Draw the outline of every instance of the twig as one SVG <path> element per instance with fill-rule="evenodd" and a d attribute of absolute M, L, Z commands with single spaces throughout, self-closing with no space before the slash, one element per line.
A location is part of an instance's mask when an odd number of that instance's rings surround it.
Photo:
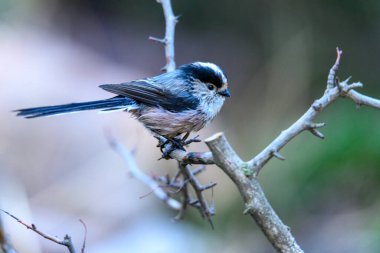
<path fill-rule="evenodd" d="M 165 203 L 170 207 L 175 210 L 180 210 L 182 205 L 176 199 L 170 198 L 168 194 L 161 188 L 157 182 L 147 175 L 140 170 L 136 162 L 134 157 L 131 152 L 127 149 L 119 142 L 115 139 L 111 137 L 107 137 L 111 146 L 115 151 L 119 153 L 126 162 L 130 173 L 134 177 L 149 187 L 157 197 Z"/>
<path fill-rule="evenodd" d="M 48 235 L 38 229 L 37 228 L 35 224 L 32 224 L 30 225 L 24 222 L 12 214 L 4 210 L 0 209 L 3 212 L 8 215 L 27 228 L 33 231 L 42 237 L 46 239 L 56 243 L 60 245 L 62 245 L 66 247 L 70 253 L 74 253 L 76 252 L 74 247 L 70 236 L 66 234 L 64 237 L 64 239 L 61 239 L 57 237 Z"/>
<path fill-rule="evenodd" d="M 178 21 L 178 17 L 175 16 L 172 9 L 171 2 L 170 0 L 157 0 L 157 2 L 161 4 L 164 12 L 166 26 L 165 27 L 165 35 L 164 39 L 160 39 L 153 37 L 149 37 L 149 39 L 162 43 L 165 45 L 165 50 L 166 64 L 163 68 L 164 71 L 169 72 L 175 70 L 176 66 L 175 59 L 175 49 L 174 44 L 175 30 L 175 26 Z"/>
<path fill-rule="evenodd" d="M 245 202 L 246 206 L 245 213 L 250 214 L 278 252 L 303 252 L 296 242 L 288 227 L 281 221 L 267 200 L 257 179 L 258 174 L 260 170 L 272 157 L 283 158 L 278 152 L 281 149 L 291 140 L 303 131 L 308 130 L 319 138 L 324 138 L 323 134 L 318 131 L 317 128 L 323 127 L 325 123 L 313 123 L 316 116 L 339 97 L 349 97 L 359 105 L 367 105 L 375 108 L 380 109 L 380 100 L 363 95 L 353 90 L 364 86 L 359 82 L 349 84 L 349 78 L 342 82 L 338 82 L 334 87 L 335 81 L 340 79 L 335 76 L 340 63 L 342 51 L 337 48 L 337 56 L 336 61 L 330 71 L 328 76 L 327 87 L 323 96 L 314 102 L 308 110 L 295 123 L 285 130 L 275 139 L 261 152 L 256 156 L 247 162 L 242 161 L 232 148 L 222 133 L 219 133 L 205 140 L 211 151 L 215 162 L 233 181 L 238 188 Z"/>
<path fill-rule="evenodd" d="M 84 229 L 84 235 L 83 242 L 81 250 L 81 253 L 84 253 L 85 251 L 86 244 L 87 232 L 87 227 L 84 221 L 80 219 L 79 220 L 82 225 L 83 225 Z"/>
<path fill-rule="evenodd" d="M 261 152 L 247 163 L 247 169 L 252 170 L 252 176 L 257 176 L 262 168 L 274 155 L 273 150 L 279 151 L 291 140 L 305 130 L 308 130 L 319 138 L 324 138 L 323 134 L 315 129 L 321 127 L 325 124 L 317 124 L 313 123 L 318 114 L 340 97 L 349 97 L 356 103 L 359 105 L 367 105 L 375 108 L 380 109 L 380 100 L 368 97 L 357 92 L 351 89 L 359 88 L 363 86 L 363 84 L 359 82 L 349 84 L 347 79 L 336 86 L 331 86 L 335 79 L 334 77 L 340 63 L 342 51 L 337 48 L 337 58 L 335 63 L 329 72 L 327 89 L 325 91 L 324 95 L 313 103 L 309 109 L 293 124 L 287 129 L 281 132 L 281 134 L 276 138 Z"/>
<path fill-rule="evenodd" d="M 343 52 L 342 52 L 337 46 L 336 51 L 337 54 L 335 63 L 330 70 L 329 73 L 327 80 L 327 90 L 332 88 L 334 87 L 336 72 L 338 70 L 340 62 L 341 56 Z"/>
<path fill-rule="evenodd" d="M 186 180 L 187 178 L 190 184 L 193 188 L 197 197 L 197 200 L 200 204 L 200 209 L 201 215 L 207 219 L 210 224 L 212 228 L 214 228 L 213 223 L 211 217 L 213 214 L 210 210 L 208 204 L 203 195 L 203 191 L 216 185 L 212 185 L 211 187 L 205 187 L 201 185 L 201 184 L 195 176 L 190 166 L 182 163 L 178 162 L 179 167 L 182 172 Z"/>
<path fill-rule="evenodd" d="M 346 96 L 350 98 L 359 106 L 364 105 L 372 107 L 378 109 L 380 109 L 380 100 L 361 94 L 354 90 L 350 90 L 347 94 Z"/>

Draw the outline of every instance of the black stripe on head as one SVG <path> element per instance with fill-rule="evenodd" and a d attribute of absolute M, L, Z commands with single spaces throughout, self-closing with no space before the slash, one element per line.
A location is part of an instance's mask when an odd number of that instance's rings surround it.
<path fill-rule="evenodd" d="M 226 80 L 225 81 L 226 78 L 224 74 L 221 69 L 217 66 L 211 63 L 193 63 L 185 65 L 184 65 L 179 68 L 184 72 L 185 76 L 193 79 L 197 79 L 201 81 L 201 82 L 214 84 L 217 88 L 221 88 Z"/>

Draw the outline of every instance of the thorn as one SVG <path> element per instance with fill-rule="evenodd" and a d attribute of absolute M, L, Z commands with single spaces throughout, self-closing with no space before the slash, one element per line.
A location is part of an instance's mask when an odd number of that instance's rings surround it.
<path fill-rule="evenodd" d="M 148 39 L 159 43 L 166 44 L 167 43 L 167 39 L 165 38 L 161 39 L 156 37 L 151 36 L 150 35 Z"/>
<path fill-rule="evenodd" d="M 214 191 L 212 187 L 211 190 L 211 198 L 209 210 L 210 215 L 215 215 L 216 213 L 214 198 Z"/>
<path fill-rule="evenodd" d="M 214 186 L 215 187 L 217 185 L 216 181 L 215 183 L 210 182 L 212 183 L 210 183 L 207 185 L 202 187 L 201 191 L 203 191 L 211 188 L 212 190 Z"/>
<path fill-rule="evenodd" d="M 310 123 L 306 123 L 308 128 L 312 129 L 321 128 L 325 126 L 327 124 L 325 123 L 318 123 L 308 122 Z"/>
<path fill-rule="evenodd" d="M 343 81 L 343 83 L 348 83 L 349 81 L 352 77 L 353 76 L 349 76 L 346 80 Z"/>
<path fill-rule="evenodd" d="M 147 193 L 146 193 L 143 195 L 138 198 L 141 199 L 142 199 L 150 195 L 155 192 L 158 188 L 162 188 L 161 187 L 159 184 L 155 189 L 153 189 Z"/>
<path fill-rule="evenodd" d="M 200 206 L 199 200 L 197 199 L 193 200 L 192 200 L 188 202 L 189 205 L 194 206 Z"/>
<path fill-rule="evenodd" d="M 246 206 L 246 207 L 243 212 L 244 215 L 250 214 L 249 213 L 251 209 L 251 207 L 250 206 Z"/>
<path fill-rule="evenodd" d="M 215 228 L 213 222 L 210 215 L 208 214 L 210 213 L 206 214 L 208 216 L 206 216 L 209 223 L 213 231 Z"/>
<path fill-rule="evenodd" d="M 322 133 L 314 128 L 312 128 L 308 130 L 310 131 L 310 132 L 317 137 L 321 139 L 324 139 L 325 137 Z"/>
<path fill-rule="evenodd" d="M 340 47 L 336 47 L 337 57 L 340 57 L 343 52 L 343 51 L 338 48 Z"/>
<path fill-rule="evenodd" d="M 206 169 L 206 166 L 205 165 L 201 165 L 199 166 L 195 169 L 194 169 L 192 173 L 195 175 L 196 175 L 202 172 Z"/>
<path fill-rule="evenodd" d="M 272 152 L 273 156 L 282 161 L 285 160 L 285 157 L 281 155 L 278 151 L 274 150 Z"/>

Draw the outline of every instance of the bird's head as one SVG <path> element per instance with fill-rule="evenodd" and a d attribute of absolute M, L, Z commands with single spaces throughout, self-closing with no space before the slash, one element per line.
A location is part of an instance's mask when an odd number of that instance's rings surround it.
<path fill-rule="evenodd" d="M 222 98 L 230 97 L 230 93 L 226 76 L 220 67 L 215 64 L 206 62 L 195 62 L 190 64 L 184 65 L 179 68 L 188 79 L 194 84 L 193 88 L 195 91 L 208 96 L 214 96 Z"/>
<path fill-rule="evenodd" d="M 230 97 L 230 93 L 226 76 L 220 67 L 212 63 L 204 62 L 196 62 L 182 66 L 177 69 L 181 72 L 181 76 L 187 79 L 190 84 L 190 91 L 194 97 L 195 97 L 199 100 L 198 109 L 206 115 L 209 120 L 213 119 L 220 110 L 224 102 L 226 97 Z"/>

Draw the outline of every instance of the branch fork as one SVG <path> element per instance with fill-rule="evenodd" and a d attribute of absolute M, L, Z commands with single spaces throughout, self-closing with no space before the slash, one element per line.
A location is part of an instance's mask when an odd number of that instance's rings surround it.
<path fill-rule="evenodd" d="M 21 224 L 28 229 L 29 229 L 36 233 L 42 237 L 55 243 L 66 247 L 70 253 L 76 253 L 76 250 L 73 244 L 71 237 L 67 234 L 65 235 L 63 239 L 61 239 L 56 236 L 52 236 L 45 233 L 38 229 L 36 225 L 34 224 L 30 224 L 30 225 L 26 223 L 12 214 L 4 210 L 0 209 L 0 211 L 6 214 Z M 84 253 L 85 249 L 87 230 L 87 228 L 85 224 L 82 220 L 78 220 L 83 224 L 85 231 L 84 238 L 81 250 L 81 253 Z"/>
<path fill-rule="evenodd" d="M 350 97 L 357 105 L 369 105 L 380 110 L 380 100 L 368 97 L 353 90 L 364 85 L 359 82 L 349 83 L 349 78 L 341 82 L 337 81 L 336 75 L 341 59 L 342 51 L 337 48 L 337 58 L 329 72 L 326 89 L 322 97 L 314 101 L 308 110 L 295 122 L 291 126 L 284 130 L 265 148 L 258 154 L 248 161 L 243 161 L 230 145 L 223 133 L 217 133 L 205 140 L 210 152 L 187 152 L 183 150 L 176 149 L 169 154 L 170 158 L 178 161 L 179 170 L 175 176 L 171 179 L 167 177 L 164 182 L 182 196 L 180 201 L 174 199 L 178 205 L 178 211 L 177 219 L 182 219 L 188 206 L 197 208 L 202 216 L 206 218 L 213 227 L 211 217 L 215 213 L 213 199 L 209 204 L 205 199 L 203 192 L 208 189 L 212 189 L 216 184 L 201 185 L 195 175 L 204 170 L 204 166 L 197 169 L 192 169 L 190 164 L 215 164 L 228 175 L 238 188 L 246 206 L 244 213 L 250 215 L 256 222 L 271 243 L 278 252 L 303 252 L 288 228 L 277 215 L 266 198 L 258 180 L 258 176 L 262 168 L 274 157 L 280 160 L 285 160 L 284 156 L 280 154 L 280 150 L 295 137 L 307 130 L 320 139 L 326 138 L 318 129 L 324 127 L 326 123 L 314 123 L 317 115 L 340 97 Z M 189 187 L 193 188 L 196 197 L 190 195 Z M 172 193 L 165 191 L 167 198 L 171 198 Z M 170 149 L 172 144 L 168 143 L 163 149 Z"/>

